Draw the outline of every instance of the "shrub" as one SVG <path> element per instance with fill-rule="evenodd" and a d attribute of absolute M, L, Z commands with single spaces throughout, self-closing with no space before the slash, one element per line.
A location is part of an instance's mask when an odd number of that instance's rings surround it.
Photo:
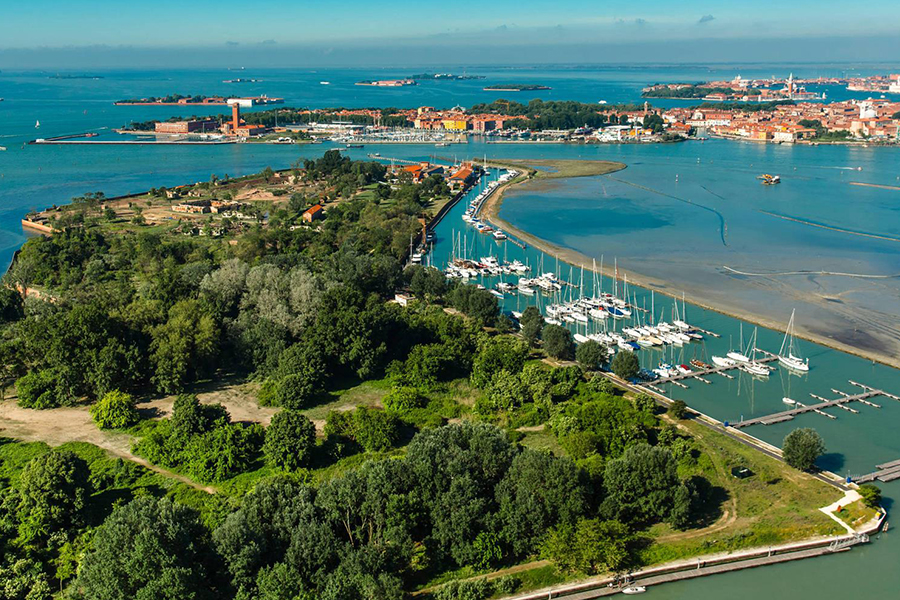
<path fill-rule="evenodd" d="M 382 401 L 386 409 L 393 412 L 402 413 L 410 410 L 424 407 L 428 400 L 420 392 L 418 388 L 410 386 L 395 386 L 383 399 Z"/>
<path fill-rule="evenodd" d="M 880 506 L 881 500 L 881 491 L 877 486 L 870 484 L 864 484 L 859 487 L 859 491 L 865 505 L 871 508 L 876 508 Z"/>
<path fill-rule="evenodd" d="M 268 463 L 274 467 L 289 470 L 295 470 L 304 466 L 308 463 L 310 454 L 315 444 L 315 425 L 304 415 L 296 411 L 285 409 L 274 415 L 270 424 L 266 430 L 263 448 L 263 453 Z"/>
<path fill-rule="evenodd" d="M 639 394 L 634 401 L 635 407 L 640 411 L 653 414 L 657 411 L 657 403 L 652 397 L 646 394 Z"/>
<path fill-rule="evenodd" d="M 140 418 L 136 408 L 134 399 L 131 395 L 118 391 L 111 391 L 91 407 L 90 411 L 92 418 L 100 429 L 120 429 L 128 427 L 138 422 Z"/>

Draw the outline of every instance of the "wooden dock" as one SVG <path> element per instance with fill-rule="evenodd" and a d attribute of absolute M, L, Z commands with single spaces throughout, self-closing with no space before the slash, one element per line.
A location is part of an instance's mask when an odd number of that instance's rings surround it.
<path fill-rule="evenodd" d="M 732 366 L 722 367 L 713 367 L 706 369 L 695 370 L 689 373 L 680 374 L 656 380 L 653 383 L 657 385 L 670 383 L 686 389 L 687 387 L 681 381 L 685 379 L 698 379 L 706 383 L 712 383 L 702 378 L 703 376 L 711 374 L 717 374 L 725 376 L 729 378 L 734 378 L 726 372 L 742 368 L 740 363 L 739 363 Z M 768 363 L 777 360 L 777 356 L 772 355 L 762 359 L 757 360 L 758 363 Z"/>
<path fill-rule="evenodd" d="M 791 420 L 797 415 L 810 412 L 814 412 L 835 420 L 837 417 L 824 411 L 823 409 L 836 407 L 858 415 L 859 411 L 845 405 L 854 402 L 861 402 L 876 408 L 881 407 L 867 399 L 877 396 L 882 396 L 900 399 L 899 397 L 887 393 L 881 390 L 850 381 L 850 383 L 863 389 L 862 393 L 852 395 L 832 388 L 833 392 L 837 393 L 840 397 L 836 399 L 830 400 L 818 395 L 810 393 L 811 398 L 821 401 L 815 404 L 805 405 L 798 402 L 795 408 L 752 419 L 745 420 L 731 424 L 732 427 L 741 428 L 759 424 L 768 425 L 779 423 Z M 889 465 L 900 473 L 900 461 L 896 461 L 896 465 Z"/>
<path fill-rule="evenodd" d="M 884 482 L 892 481 L 896 479 L 900 479 L 900 459 L 876 465 L 876 471 L 857 477 L 851 477 L 855 483 L 865 483 L 877 480 Z"/>

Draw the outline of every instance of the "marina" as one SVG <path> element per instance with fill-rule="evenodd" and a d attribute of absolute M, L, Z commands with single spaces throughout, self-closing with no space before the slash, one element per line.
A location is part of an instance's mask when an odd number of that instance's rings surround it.
<path fill-rule="evenodd" d="M 866 210 L 844 210 L 843 172 L 830 165 L 862 166 L 861 176 L 875 184 L 893 182 L 896 156 L 891 150 L 759 146 L 710 140 L 703 143 L 639 147 L 496 146 L 472 142 L 465 150 L 471 156 L 493 151 L 498 158 L 513 155 L 524 159 L 538 153 L 555 156 L 617 159 L 630 163 L 625 178 L 683 197 L 704 197 L 692 178 L 691 165 L 702 157 L 705 183 L 728 201 L 708 196 L 729 222 L 728 251 L 740 256 L 742 240 L 765 268 L 745 271 L 789 271 L 773 255 L 792 258 L 792 248 L 772 243 L 775 238 L 790 240 L 792 222 L 770 226 L 771 237 L 746 230 L 742 239 L 737 223 L 769 225 L 757 207 L 778 206 L 797 214 L 830 214 L 859 230 L 873 227 L 865 221 L 892 223 L 874 193 L 892 193 L 890 189 L 851 185 L 854 202 Z M 727 338 L 738 335 L 738 319 L 697 305 L 725 307 L 727 298 L 758 302 L 761 294 L 749 294 L 730 277 L 715 296 L 684 268 L 680 257 L 687 254 L 709 272 L 725 263 L 698 230 L 705 218 L 687 213 L 659 224 L 660 209 L 643 195 L 635 200 L 649 206 L 638 227 L 620 215 L 591 217 L 594 206 L 567 200 L 565 191 L 548 190 L 542 202 L 532 206 L 518 198 L 503 209 L 528 231 L 598 258 L 604 253 L 638 272 L 667 275 L 669 297 L 656 293 L 656 302 L 669 314 L 674 297 L 687 289 L 690 324 L 706 338 L 682 346 L 668 345 L 666 360 L 661 360 L 662 346 L 637 349 L 645 368 L 664 362 L 692 365 L 692 358 L 709 363 L 713 354 L 724 354 L 732 348 Z M 78 153 L 64 146 L 46 146 L 34 155 L 17 148 L 34 133 L 35 118 L 41 118 L 43 133 L 72 131 L 61 119 L 81 119 L 83 106 L 62 108 L 58 117 L 50 100 L 29 105 L 27 115 L 10 114 L 9 133 L 20 137 L 3 143 L 11 149 L 4 155 L 2 200 L 12 209 L 4 225 L 6 248 L 15 248 L 24 238 L 17 218 L 29 205 L 62 202 L 100 186 L 109 194 L 121 194 L 158 185 L 175 186 L 187 180 L 205 180 L 212 173 L 237 175 L 320 155 L 327 146 L 302 148 L 244 144 L 211 148 L 201 153 L 173 145 L 164 157 L 153 148 L 134 146 L 122 154 L 116 146 L 80 146 Z M 765 595 L 775 598 L 820 598 L 852 593 L 868 597 L 890 597 L 899 585 L 893 565 L 900 554 L 900 538 L 887 535 L 876 543 L 833 558 L 767 567 L 764 573 L 749 571 L 650 588 L 653 598 L 750 599 Z M 783 398 L 801 398 L 845 385 L 848 375 L 884 390 L 899 390 L 897 371 L 865 359 L 808 342 L 801 342 L 812 364 L 807 374 L 780 369 L 765 380 L 733 368 L 705 378 L 713 383 L 670 388 L 667 394 L 718 419 L 771 414 L 784 407 Z M 820 465 L 837 473 L 865 472 L 900 455 L 895 433 L 900 413 L 892 402 L 880 409 L 832 421 L 810 411 L 783 422 L 747 431 L 776 446 L 793 426 L 815 426 L 825 439 L 829 450 Z M 469 234 L 470 256 L 494 256 L 498 261 L 532 266 L 531 278 L 538 274 L 541 255 L 531 244 L 525 249 L 479 234 L 474 244 Z M 784 326 L 792 307 L 770 294 L 763 314 L 773 315 L 771 327 L 759 330 L 759 346 L 776 350 L 782 342 Z M 333 89 L 373 75 L 323 71 L 315 74 L 298 73 L 290 102 L 308 104 L 305 89 L 327 78 Z M 553 85 L 559 94 L 591 101 L 599 93 L 582 78 L 605 77 L 578 73 Z M 458 211 L 436 228 L 434 264 L 442 267 L 455 230 L 460 230 Z M 823 312 L 798 305 L 798 329 L 813 323 L 827 337 L 835 331 L 856 332 L 855 325 L 834 327 Z M 533 303 L 545 308 L 554 296 L 536 290 L 533 296 L 505 292 L 502 309 L 519 312 Z M 849 243 L 852 259 L 869 265 L 871 255 L 884 252 L 870 238 Z M 834 231 L 811 230 L 809 244 L 821 243 L 823 261 L 834 261 Z M 415 164 L 433 151 L 429 146 L 389 146 L 394 153 Z M 630 99 L 628 74 L 601 93 L 611 101 Z M 891 281 L 887 281 L 887 294 L 866 296 L 887 314 L 894 314 Z M 780 186 L 761 186 L 752 179 L 762 171 L 780 172 L 785 180 Z M 819 277 L 825 298 L 834 297 L 847 280 Z M 480 273 L 470 281 L 488 287 L 520 277 L 506 274 L 491 277 Z M 86 127 L 113 125 L 92 111 L 83 117 Z M 603 323 L 563 323 L 582 336 Z M 436 104 L 425 85 L 414 88 L 416 102 Z M 650 302 L 650 291 L 628 283 L 639 303 Z M 351 157 L 386 150 L 375 145 L 348 151 Z M 679 76 L 645 69 L 639 80 Z M 582 182 L 595 196 L 606 199 L 597 181 Z M 619 332 L 629 320 L 608 318 L 605 325 Z M 462 91 L 460 102 L 471 104 L 481 99 L 475 92 Z M 32 189 L 39 154 L 42 166 L 40 190 Z M 881 485 L 886 497 L 897 497 L 897 482 Z M 611 203 L 624 194 L 604 181 Z M 364 94 L 349 101 L 371 106 L 376 100 Z M 858 298 L 845 298 L 840 307 L 856 310 Z M 136 106 L 136 119 L 157 116 Z M 798 590 L 784 593 L 784 580 L 791 580 Z M 677 188 L 656 183 L 673 180 L 680 174 Z M 859 272 L 838 263 L 834 271 Z M 556 258 L 549 252 L 542 257 L 547 266 Z M 864 408 L 864 400 L 840 406 Z M 890 331 L 891 323 L 883 320 L 879 331 Z M 666 232 L 677 229 L 680 236 L 675 240 Z M 209 75 L 210 81 L 221 81 L 222 75 Z M 691 71 L 680 78 L 700 78 Z M 874 570 L 878 577 L 859 576 Z M 609 276 L 604 287 L 611 294 Z"/>

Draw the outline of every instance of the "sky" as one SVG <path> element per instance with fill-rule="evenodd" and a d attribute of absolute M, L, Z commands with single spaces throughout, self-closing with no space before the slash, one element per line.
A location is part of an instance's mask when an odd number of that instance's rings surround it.
<path fill-rule="evenodd" d="M 755 61 L 787 52 L 790 60 L 885 60 L 896 54 L 900 37 L 900 3 L 895 0 L 868 0 L 865 4 L 820 0 L 717 0 L 645 0 L 638 2 L 595 0 L 493 0 L 489 2 L 465 0 L 436 4 L 407 0 L 380 3 L 352 0 L 338 2 L 270 0 L 264 3 L 230 0 L 155 0 L 148 2 L 101 0 L 25 0 L 5 5 L 0 22 L 0 68 L 62 66 L 123 66 L 128 63 L 163 67 L 178 55 L 190 67 L 245 60 L 263 65 L 334 64 L 364 64 L 387 60 L 412 63 L 449 62 L 460 56 L 480 57 L 481 62 L 550 62 L 583 61 L 598 50 L 617 62 L 710 59 Z"/>

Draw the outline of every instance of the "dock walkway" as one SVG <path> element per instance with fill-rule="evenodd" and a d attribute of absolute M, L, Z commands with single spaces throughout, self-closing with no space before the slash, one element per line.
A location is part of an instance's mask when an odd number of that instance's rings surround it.
<path fill-rule="evenodd" d="M 689 373 L 675 375 L 653 381 L 655 385 L 678 382 L 684 379 L 696 378 L 698 379 L 705 375 L 714 374 L 727 374 L 727 371 L 733 370 L 741 368 L 741 362 L 731 366 L 716 367 L 712 367 L 705 369 L 695 370 Z M 758 363 L 768 363 L 777 360 L 775 355 L 754 361 Z"/>
<path fill-rule="evenodd" d="M 860 394 L 848 396 L 843 396 L 837 399 L 820 402 L 816 404 L 806 405 L 801 405 L 796 408 L 776 413 L 731 424 L 734 428 L 741 428 L 759 424 L 768 425 L 791 420 L 797 415 L 809 412 L 818 412 L 826 408 L 840 406 L 851 402 L 864 400 L 882 394 L 878 389 L 873 391 L 867 391 Z M 821 398 L 812 394 L 810 394 L 815 398 Z"/>
<path fill-rule="evenodd" d="M 823 412 L 823 409 L 834 407 L 841 408 L 855 414 L 860 412 L 845 405 L 854 402 L 859 402 L 875 408 L 881 408 L 878 404 L 871 402 L 869 398 L 881 396 L 900 400 L 900 397 L 876 388 L 858 383 L 852 380 L 847 380 L 853 385 L 864 389 L 862 393 L 852 395 L 832 388 L 833 392 L 839 395 L 837 399 L 829 400 L 821 396 L 811 393 L 809 395 L 820 402 L 815 404 L 805 405 L 798 402 L 795 408 L 730 424 L 735 428 L 742 428 L 758 424 L 769 425 L 791 420 L 797 415 L 810 412 L 814 412 L 833 419 L 838 418 L 833 415 Z M 898 475 L 893 479 L 900 478 L 900 460 L 878 466 L 881 470 L 869 476 L 888 475 L 887 471 L 897 470 Z"/>

